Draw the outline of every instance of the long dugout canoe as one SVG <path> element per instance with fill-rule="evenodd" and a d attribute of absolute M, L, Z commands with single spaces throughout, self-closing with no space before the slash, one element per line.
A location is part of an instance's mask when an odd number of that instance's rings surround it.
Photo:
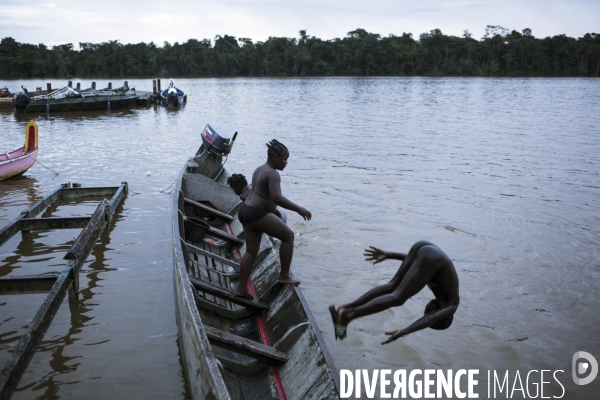
<path fill-rule="evenodd" d="M 180 351 L 189 393 L 193 399 L 337 399 L 339 395 L 339 377 L 320 332 L 301 292 L 297 287 L 278 283 L 279 268 L 279 242 L 263 234 L 261 247 L 250 277 L 255 300 L 248 300 L 233 295 L 238 283 L 239 263 L 244 252 L 243 229 L 237 218 L 237 211 L 242 202 L 225 183 L 229 175 L 222 165 L 222 157 L 201 147 L 196 156 L 186 163 L 178 178 L 173 204 L 173 239 L 174 283 Z"/>

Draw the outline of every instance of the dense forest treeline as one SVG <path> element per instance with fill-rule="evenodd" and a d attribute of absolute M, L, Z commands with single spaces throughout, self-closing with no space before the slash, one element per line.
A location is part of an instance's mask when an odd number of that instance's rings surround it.
<path fill-rule="evenodd" d="M 600 73 L 600 34 L 590 33 L 576 39 L 561 35 L 540 39 L 533 36 L 530 29 L 524 29 L 521 33 L 498 26 L 489 25 L 482 39 L 476 41 L 467 30 L 462 37 L 445 35 L 438 29 L 420 35 L 417 41 L 411 34 L 381 36 L 362 29 L 351 31 L 343 39 L 323 40 L 309 35 L 302 29 L 298 38 L 271 37 L 264 42 L 253 42 L 249 39 L 230 36 L 216 36 L 215 41 L 191 39 L 184 43 L 165 43 L 160 47 L 153 43 L 121 44 L 118 40 L 97 44 L 80 42 L 78 51 L 71 43 L 51 47 L 19 43 L 10 37 L 3 38 L 0 44 L 0 79 L 89 77 L 103 78 L 243 76 L 401 76 L 418 75 L 441 76 L 573 76 L 599 77 Z"/>

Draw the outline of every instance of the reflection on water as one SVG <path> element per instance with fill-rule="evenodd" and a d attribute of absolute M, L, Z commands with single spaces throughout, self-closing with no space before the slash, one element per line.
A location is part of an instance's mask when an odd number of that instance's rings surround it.
<path fill-rule="evenodd" d="M 23 208 L 27 208 L 30 204 L 34 204 L 43 198 L 43 195 L 39 193 L 39 184 L 35 177 L 24 175 L 20 175 L 5 181 L 2 181 L 1 186 L 0 208 L 3 209 L 10 206 L 14 206 L 14 207 L 22 205 Z M 0 216 L 2 222 L 6 216 L 2 214 Z"/>
<path fill-rule="evenodd" d="M 47 336 L 40 344 L 37 351 L 41 354 L 39 358 L 46 359 L 48 356 L 51 369 L 41 375 L 30 373 L 28 377 L 21 380 L 18 392 L 34 392 L 38 398 L 49 399 L 56 399 L 61 398 L 59 388 L 66 383 L 61 379 L 55 381 L 55 375 L 74 374 L 80 364 L 79 360 L 86 355 L 67 355 L 65 351 L 81 339 L 81 335 L 85 327 L 93 324 L 94 317 L 90 313 L 97 304 L 93 300 L 97 288 L 101 287 L 101 273 L 118 270 L 107 266 L 105 254 L 110 244 L 110 232 L 114 229 L 116 222 L 121 216 L 123 205 L 120 204 L 117 208 L 109 227 L 102 232 L 96 245 L 87 260 L 94 260 L 85 264 L 80 273 L 81 281 L 89 280 L 85 286 L 80 286 L 79 301 L 76 305 L 66 301 L 70 314 L 69 326 L 67 334 L 54 336 L 50 340 Z M 108 339 L 97 343 L 86 343 L 87 346 L 101 345 L 111 340 Z M 76 381 L 67 383 L 73 384 L 79 383 Z M 35 364 L 33 359 L 30 365 Z"/>
<path fill-rule="evenodd" d="M 109 236 L 103 236 L 82 271 L 79 312 L 63 304 L 46 336 L 44 350 L 37 353 L 14 398 L 82 398 L 93 392 L 100 398 L 183 398 L 184 386 L 178 355 L 172 285 L 172 261 L 169 189 L 184 161 L 198 149 L 201 130 L 208 121 L 240 135 L 226 165 L 229 171 L 249 176 L 266 157 L 265 143 L 274 136 L 290 149 L 289 165 L 281 175 L 284 194 L 313 213 L 310 223 L 291 213 L 289 223 L 297 235 L 293 267 L 338 368 L 351 369 L 480 368 L 480 398 L 486 398 L 485 371 L 491 370 L 527 373 L 531 369 L 564 370 L 559 377 L 567 392 L 563 398 L 592 399 L 600 387 L 600 379 L 587 386 L 575 386 L 570 378 L 571 358 L 576 351 L 587 351 L 599 357 L 597 295 L 600 270 L 600 176 L 600 81 L 579 79 L 320 78 L 316 79 L 190 79 L 177 82 L 189 94 L 187 106 L 179 111 L 150 106 L 126 111 L 37 115 L 40 139 L 39 161 L 60 175 L 36 164 L 19 180 L 0 182 L 0 224 L 5 224 L 62 182 L 77 182 L 89 186 L 111 186 L 127 180 L 131 191 Z M 351 323 L 346 341 L 335 341 L 326 306 L 347 302 L 393 276 L 398 264 L 387 262 L 373 266 L 363 261 L 362 249 L 370 245 L 404 252 L 418 239 L 430 239 L 450 255 L 457 268 L 461 284 L 461 303 L 452 327 L 446 331 L 422 331 L 381 347 L 384 332 L 406 326 L 419 317 L 431 295 L 426 289 L 402 306 Z M 60 241 L 53 232 L 31 233 L 29 250 L 10 242 L 0 251 L 0 273 L 14 273 L 37 263 L 49 269 L 71 238 Z M 32 316 L 14 296 L 0 299 L 0 345 L 7 346 Z M 29 114 L 2 114 L 0 119 L 18 145 Z M 34 246 L 58 245 L 57 254 L 39 254 Z M 150 81 L 129 81 L 140 90 L 150 90 Z M 560 395 L 560 387 L 549 387 L 545 395 Z M 24 86 L 45 86 L 43 81 L 29 81 Z"/>

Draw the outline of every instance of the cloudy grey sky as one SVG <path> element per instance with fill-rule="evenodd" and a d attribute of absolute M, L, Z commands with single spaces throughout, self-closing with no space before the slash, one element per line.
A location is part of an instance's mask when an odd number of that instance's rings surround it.
<path fill-rule="evenodd" d="M 576 38 L 592 32 L 600 32 L 600 0 L 285 0 L 174 0 L 170 1 L 138 0 L 0 0 L 1 15 L 0 38 L 11 37 L 22 43 L 54 45 L 73 43 L 77 49 L 80 42 L 100 43 L 115 39 L 125 43 L 153 42 L 161 47 L 164 42 L 184 42 L 190 39 L 213 39 L 217 35 L 230 35 L 264 42 L 269 36 L 298 37 L 298 30 L 305 29 L 311 35 L 323 39 L 343 38 L 350 31 L 359 28 L 382 35 L 410 33 L 417 39 L 420 34 L 437 28 L 447 35 L 461 36 L 468 29 L 476 39 L 482 38 L 487 25 L 500 25 L 511 30 L 521 31 L 525 28 L 531 28 L 536 38 L 563 34 Z"/>

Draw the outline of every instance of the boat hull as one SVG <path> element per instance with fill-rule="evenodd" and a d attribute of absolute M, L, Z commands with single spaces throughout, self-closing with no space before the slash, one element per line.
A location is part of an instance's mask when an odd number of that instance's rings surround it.
<path fill-rule="evenodd" d="M 171 100 L 167 98 L 161 97 L 161 104 L 166 107 L 179 107 L 183 105 L 185 101 L 184 97 L 179 97 L 178 96 L 176 100 Z"/>
<path fill-rule="evenodd" d="M 296 286 L 278 284 L 279 267 L 278 242 L 264 234 L 258 257 L 250 278 L 256 297 L 269 305 L 263 313 L 259 314 L 202 291 L 190 279 L 218 282 L 225 290 L 232 291 L 237 285 L 235 278 L 229 279 L 227 270 L 213 271 L 211 255 L 203 259 L 202 255 L 220 251 L 220 259 L 231 265 L 239 262 L 245 249 L 245 243 L 238 248 L 221 249 L 207 240 L 191 243 L 185 227 L 185 218 L 195 217 L 185 202 L 200 202 L 213 206 L 222 213 L 231 217 L 227 222 L 208 220 L 212 229 L 230 233 L 233 238 L 243 237 L 243 229 L 237 218 L 237 210 L 240 205 L 239 199 L 225 183 L 228 176 L 227 171 L 221 172 L 220 158 L 206 155 L 200 151 L 197 157 L 204 160 L 205 164 L 190 160 L 180 173 L 173 202 L 173 231 L 174 287 L 180 350 L 184 372 L 191 399 L 238 399 L 335 399 L 339 397 L 339 376 L 305 300 Z M 235 332 L 269 348 L 286 353 L 287 361 L 281 364 L 265 365 L 245 358 L 241 361 L 238 353 L 214 344 L 214 333 L 216 327 L 227 335 Z M 217 182 L 207 177 L 218 176 Z"/>
<path fill-rule="evenodd" d="M 136 106 L 138 97 L 133 95 L 116 95 L 114 96 L 89 96 L 76 98 L 48 99 L 32 100 L 26 107 L 27 112 L 51 112 L 74 111 L 103 110 L 109 109 L 108 105 L 110 102 L 110 110 L 115 109 L 130 108 Z"/>
<path fill-rule="evenodd" d="M 207 336 L 203 328 L 202 322 L 194 301 L 194 297 L 185 265 L 180 247 L 174 246 L 174 287 L 177 318 L 179 348 L 189 394 L 192 399 L 226 399 L 230 398 Z"/>
<path fill-rule="evenodd" d="M 24 152 L 22 148 L 5 154 L 0 154 L 0 181 L 15 176 L 20 175 L 27 171 L 35 162 L 38 152 L 37 148 L 30 152 Z"/>
<path fill-rule="evenodd" d="M 178 107 L 183 105 L 187 100 L 187 95 L 181 90 L 177 88 L 168 88 L 163 90 L 160 94 L 161 104 L 167 107 Z"/>

